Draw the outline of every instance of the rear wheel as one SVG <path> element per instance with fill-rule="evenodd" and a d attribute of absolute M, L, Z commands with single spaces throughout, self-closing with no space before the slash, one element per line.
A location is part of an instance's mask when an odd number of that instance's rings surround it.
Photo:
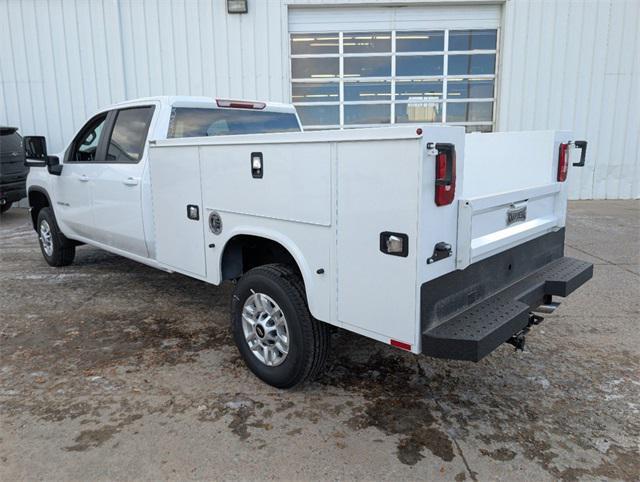
<path fill-rule="evenodd" d="M 38 222 L 37 220 L 39 242 L 42 254 L 49 265 L 57 267 L 70 265 L 73 261 L 75 256 L 75 247 L 60 231 L 51 208 L 45 207 L 40 210 L 38 214 Z"/>
<path fill-rule="evenodd" d="M 231 321 L 234 340 L 244 360 L 253 373 L 263 381 L 278 388 L 290 388 L 308 379 L 315 377 L 323 368 L 329 348 L 329 333 L 327 325 L 313 318 L 310 313 L 306 301 L 304 286 L 300 277 L 295 271 L 286 265 L 274 264 L 255 268 L 246 273 L 237 284 L 232 300 Z"/>
<path fill-rule="evenodd" d="M 11 202 L 7 202 L 4 204 L 0 205 L 0 213 L 4 213 L 10 209 L 13 203 Z"/>

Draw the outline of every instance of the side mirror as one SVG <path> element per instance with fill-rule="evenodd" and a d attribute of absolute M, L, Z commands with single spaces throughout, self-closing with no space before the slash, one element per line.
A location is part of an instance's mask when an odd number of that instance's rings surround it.
<path fill-rule="evenodd" d="M 47 156 L 46 139 L 42 136 L 24 136 L 23 141 L 25 156 L 25 165 L 30 166 L 45 166 L 47 162 Z"/>
<path fill-rule="evenodd" d="M 48 156 L 47 151 L 46 140 L 44 136 L 24 136 L 23 141 L 25 156 L 25 165 L 30 166 L 47 166 L 49 174 L 60 175 L 62 171 L 62 166 L 57 156 Z"/>

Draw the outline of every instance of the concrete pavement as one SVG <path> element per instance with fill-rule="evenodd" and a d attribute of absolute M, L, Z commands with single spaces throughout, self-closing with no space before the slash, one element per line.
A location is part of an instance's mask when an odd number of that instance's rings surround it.
<path fill-rule="evenodd" d="M 293 391 L 278 391 L 261 383 L 246 370 L 232 343 L 228 328 L 229 285 L 215 287 L 178 275 L 170 275 L 90 247 L 80 247 L 74 265 L 63 269 L 50 268 L 43 260 L 25 210 L 13 209 L 0 218 L 0 471 L 3 480 L 34 479 L 266 479 L 579 480 L 637 480 L 640 469 L 640 203 L 636 201 L 571 202 L 567 232 L 567 254 L 595 263 L 594 279 L 575 293 L 527 337 L 527 351 L 518 354 L 505 345 L 477 365 L 418 357 L 346 332 L 335 335 L 327 373 L 315 382 Z"/>

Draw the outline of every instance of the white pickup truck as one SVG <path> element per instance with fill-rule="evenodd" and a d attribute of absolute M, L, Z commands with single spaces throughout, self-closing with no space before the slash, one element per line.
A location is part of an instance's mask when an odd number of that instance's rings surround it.
<path fill-rule="evenodd" d="M 215 285 L 229 279 L 236 282 L 231 311 L 231 326 L 235 342 L 248 367 L 260 378 L 275 387 L 289 388 L 320 372 L 326 357 L 332 328 L 343 328 L 411 352 L 444 358 L 478 361 L 506 341 L 522 348 L 525 333 L 542 318 L 534 313 L 551 312 L 557 305 L 552 296 L 566 296 L 592 277 L 592 265 L 563 255 L 570 152 L 582 151 L 576 166 L 584 165 L 586 141 L 573 141 L 570 133 L 549 131 L 465 135 L 462 127 L 420 125 L 334 131 L 302 132 L 294 107 L 282 104 L 187 97 L 157 97 L 122 103 L 97 112 L 79 131 L 62 154 L 48 156 L 44 137 L 24 137 L 26 163 L 32 167 L 27 181 L 32 220 L 45 260 L 54 267 L 72 263 L 76 246 L 84 242 L 166 271 L 182 273 Z"/>

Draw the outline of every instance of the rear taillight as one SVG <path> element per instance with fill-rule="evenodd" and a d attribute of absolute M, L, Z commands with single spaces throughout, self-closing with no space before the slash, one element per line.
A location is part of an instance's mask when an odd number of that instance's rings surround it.
<path fill-rule="evenodd" d="M 435 201 L 436 205 L 441 206 L 448 205 L 452 203 L 455 196 L 456 174 L 456 154 L 454 144 L 440 143 L 435 146 L 437 151 L 435 167 L 436 167 L 435 182 Z"/>
<path fill-rule="evenodd" d="M 568 152 L 569 144 L 567 143 L 561 143 L 559 147 L 558 167 L 557 180 L 559 182 L 564 182 L 567 177 L 569 157 L 569 150 Z"/>
<path fill-rule="evenodd" d="M 261 110 L 265 108 L 266 104 L 262 102 L 247 102 L 234 100 L 216 99 L 217 106 L 225 108 L 233 108 L 252 109 Z"/>

